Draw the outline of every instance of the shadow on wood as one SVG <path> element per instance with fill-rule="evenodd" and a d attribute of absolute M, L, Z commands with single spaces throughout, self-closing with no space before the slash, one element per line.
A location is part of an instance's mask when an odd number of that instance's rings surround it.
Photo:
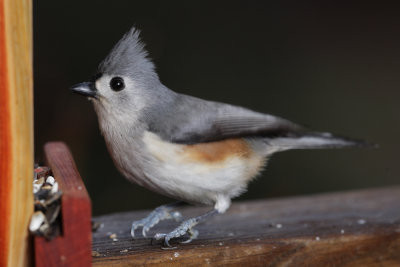
<path fill-rule="evenodd" d="M 200 234 L 199 238 L 188 244 L 177 244 L 178 248 L 174 250 L 160 250 L 160 244 L 151 245 L 151 239 L 141 237 L 140 232 L 137 240 L 132 240 L 130 233 L 130 223 L 147 215 L 150 211 L 120 213 L 97 217 L 95 221 L 101 223 L 101 227 L 93 235 L 93 266 L 174 265 L 219 265 L 272 266 L 279 265 L 298 266 L 400 266 L 400 187 L 365 190 L 261 201 L 236 202 L 226 214 L 218 216 L 196 227 Z M 171 221 L 164 221 L 152 229 L 148 236 L 152 236 L 157 232 L 165 233 L 173 229 L 177 224 Z M 189 217 L 203 213 L 208 209 L 197 207 L 180 209 L 184 216 Z M 115 232 L 116 236 L 109 237 Z"/>

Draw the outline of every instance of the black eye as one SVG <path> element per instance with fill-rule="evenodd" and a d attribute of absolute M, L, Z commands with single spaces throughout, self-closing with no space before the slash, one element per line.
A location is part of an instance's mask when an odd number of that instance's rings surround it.
<path fill-rule="evenodd" d="M 124 89 L 125 88 L 125 84 L 123 79 L 120 77 L 113 77 L 110 82 L 110 88 L 115 91 L 120 91 Z"/>

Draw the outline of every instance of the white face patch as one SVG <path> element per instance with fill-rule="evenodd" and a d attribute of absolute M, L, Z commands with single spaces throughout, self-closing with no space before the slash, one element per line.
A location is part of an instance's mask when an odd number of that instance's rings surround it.
<path fill-rule="evenodd" d="M 95 85 L 99 100 L 93 101 L 100 123 L 110 123 L 110 120 L 115 120 L 119 122 L 121 126 L 123 125 L 127 127 L 132 125 L 137 119 L 138 115 L 143 108 L 146 107 L 147 102 L 145 97 L 142 97 L 140 88 L 138 88 L 136 83 L 130 78 L 125 76 L 107 75 L 103 75 L 95 81 Z M 117 91 L 113 90 L 110 85 L 110 81 L 116 77 L 120 77 L 125 85 L 124 89 Z"/>
<path fill-rule="evenodd" d="M 103 75 L 98 79 L 97 79 L 95 83 L 96 89 L 97 89 L 100 96 L 106 98 L 110 101 L 113 97 L 114 96 L 123 91 L 127 90 L 128 92 L 133 91 L 135 90 L 136 86 L 135 82 L 131 79 L 129 77 L 117 75 Z M 118 92 L 113 90 L 110 86 L 110 82 L 114 77 L 118 77 L 122 78 L 123 82 L 125 83 L 125 87 L 123 90 L 119 91 Z"/>

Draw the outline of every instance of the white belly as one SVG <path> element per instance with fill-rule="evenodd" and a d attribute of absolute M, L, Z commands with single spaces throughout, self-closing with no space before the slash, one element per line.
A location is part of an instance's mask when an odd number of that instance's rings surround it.
<path fill-rule="evenodd" d="M 251 178 L 257 175 L 264 163 L 264 155 L 254 153 L 250 153 L 242 147 L 238 147 L 236 143 L 228 147 L 235 151 L 227 156 L 228 151 L 225 151 L 224 157 L 215 160 L 216 156 L 205 157 L 203 151 L 188 149 L 188 145 L 174 144 L 164 141 L 156 135 L 150 132 L 146 132 L 143 136 L 143 142 L 150 157 L 151 162 L 142 168 L 145 176 L 154 184 L 159 185 L 159 190 L 163 190 L 167 195 L 191 202 L 212 205 L 229 200 L 245 191 L 247 184 Z M 214 149 L 216 154 L 221 152 Z M 248 144 L 249 148 L 252 144 Z M 212 145 L 209 146 L 213 149 Z"/>

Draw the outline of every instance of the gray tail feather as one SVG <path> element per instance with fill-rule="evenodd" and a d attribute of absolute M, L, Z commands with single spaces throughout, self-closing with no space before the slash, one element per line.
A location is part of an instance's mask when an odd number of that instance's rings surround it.
<path fill-rule="evenodd" d="M 278 137 L 266 140 L 267 143 L 277 149 L 277 151 L 282 151 L 292 149 L 312 149 L 335 148 L 355 147 L 370 148 L 374 148 L 378 145 L 359 140 L 339 136 L 328 133 L 312 132 L 307 132 L 309 133 L 293 134 L 282 137 Z"/>

